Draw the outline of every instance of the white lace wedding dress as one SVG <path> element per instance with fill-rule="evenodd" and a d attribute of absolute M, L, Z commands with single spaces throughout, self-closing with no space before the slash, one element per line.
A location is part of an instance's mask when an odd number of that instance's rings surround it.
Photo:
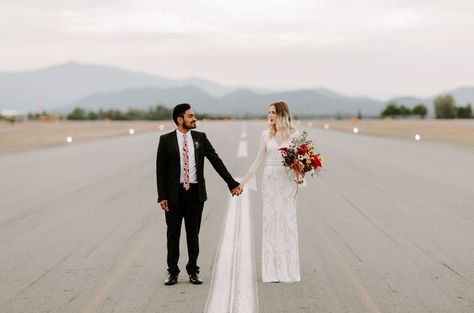
<path fill-rule="evenodd" d="M 263 233 L 262 240 L 262 282 L 297 282 L 301 280 L 300 275 L 296 207 L 296 184 L 294 180 L 294 174 L 282 165 L 282 157 L 279 148 L 290 145 L 292 139 L 298 135 L 298 131 L 294 132 L 290 137 L 279 145 L 275 138 L 270 138 L 269 130 L 264 130 L 261 136 L 260 144 L 256 159 L 241 182 L 244 186 L 249 181 L 265 160 L 265 164 L 262 181 L 263 218 L 262 229 Z"/>

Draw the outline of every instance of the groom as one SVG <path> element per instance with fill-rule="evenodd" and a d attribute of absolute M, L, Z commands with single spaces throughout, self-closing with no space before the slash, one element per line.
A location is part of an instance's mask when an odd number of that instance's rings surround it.
<path fill-rule="evenodd" d="M 203 284 L 199 276 L 199 269 L 197 262 L 199 251 L 199 242 L 198 237 L 204 203 L 207 199 L 204 175 L 204 156 L 208 159 L 216 171 L 226 182 L 233 195 L 240 195 L 242 191 L 240 184 L 233 179 L 204 133 L 190 130 L 196 128 L 196 117 L 190 105 L 185 103 L 176 106 L 173 111 L 173 119 L 177 126 L 176 131 L 162 135 L 159 142 L 156 163 L 156 169 L 158 196 L 158 202 L 165 213 L 167 228 L 167 255 L 168 275 L 164 285 L 176 285 L 180 270 L 178 266 L 180 236 L 182 221 L 184 219 L 188 252 L 188 261 L 186 268 L 191 284 Z"/>

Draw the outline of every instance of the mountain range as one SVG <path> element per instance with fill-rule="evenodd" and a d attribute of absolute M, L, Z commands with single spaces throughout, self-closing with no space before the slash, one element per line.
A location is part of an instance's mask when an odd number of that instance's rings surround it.
<path fill-rule="evenodd" d="M 347 96 L 334 91 L 322 88 L 281 91 L 273 91 L 254 88 L 237 88 L 225 86 L 204 79 L 196 78 L 178 80 L 107 66 L 82 64 L 71 62 L 33 71 L 8 73 L 0 71 L 0 110 L 13 110 L 27 112 L 34 112 L 46 110 L 50 112 L 66 113 L 79 106 L 91 110 L 114 108 L 124 110 L 130 108 L 143 109 L 159 104 L 170 107 L 178 103 L 189 102 L 198 113 L 229 114 L 243 115 L 248 114 L 266 115 L 267 106 L 272 102 L 283 100 L 290 104 L 293 112 L 297 115 L 317 115 L 356 114 L 360 111 L 364 115 L 379 115 L 387 103 L 367 97 L 357 97 Z M 474 87 L 466 87 L 450 91 L 458 103 L 474 103 Z M 391 100 L 411 107 L 419 103 L 425 103 L 431 111 L 434 96 L 429 98 L 400 97 Z"/>

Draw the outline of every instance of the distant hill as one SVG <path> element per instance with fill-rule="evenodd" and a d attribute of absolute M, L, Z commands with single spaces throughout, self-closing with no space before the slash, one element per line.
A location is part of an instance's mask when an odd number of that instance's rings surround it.
<path fill-rule="evenodd" d="M 455 99 L 457 104 L 463 106 L 468 104 L 469 103 L 474 106 L 474 87 L 461 87 L 463 88 L 458 88 L 451 91 L 448 91 L 441 94 L 451 94 Z M 431 103 L 433 101 L 435 97 L 431 97 L 430 99 Z"/>
<path fill-rule="evenodd" d="M 183 86 L 185 87 L 167 88 L 162 89 L 152 88 L 137 88 L 127 89 L 115 92 L 95 94 L 85 97 L 66 106 L 59 109 L 62 113 L 71 111 L 75 107 L 81 107 L 89 110 L 108 109 L 116 108 L 114 109 L 126 110 L 130 108 L 141 109 L 145 109 L 151 106 L 161 104 L 169 107 L 175 104 L 185 102 L 191 103 L 195 108 L 202 112 L 207 111 L 213 111 L 218 104 L 218 100 L 199 88 L 192 86 Z"/>
<path fill-rule="evenodd" d="M 117 91 L 127 88 L 150 86 L 156 86 L 165 87 L 175 85 L 174 81 L 159 77 L 105 66 L 85 65 L 74 63 L 69 63 L 35 71 L 15 73 L 0 73 L 0 108 L 14 108 L 20 110 L 36 110 L 56 108 L 77 100 L 93 93 Z"/>
<path fill-rule="evenodd" d="M 359 109 L 363 114 L 378 115 L 385 105 L 381 102 L 366 98 L 355 98 L 339 95 L 335 96 L 318 90 L 301 90 L 275 93 L 259 94 L 246 89 L 242 89 L 229 93 L 222 97 L 214 97 L 196 87 L 189 86 L 175 88 L 161 89 L 152 88 L 128 89 L 123 91 L 90 95 L 61 109 L 66 112 L 77 106 L 93 110 L 109 108 L 127 109 L 132 108 L 145 108 L 151 105 L 161 104 L 170 107 L 177 103 L 184 102 L 190 102 L 198 113 L 235 114 L 239 115 L 252 114 L 265 115 L 269 104 L 273 102 L 283 100 L 291 105 L 293 113 L 300 115 L 327 115 L 336 113 L 349 114 L 357 114 Z"/>
<path fill-rule="evenodd" d="M 296 115 L 316 115 L 357 114 L 359 110 L 364 115 L 378 115 L 385 106 L 384 102 L 365 97 L 350 97 L 324 88 L 295 90 L 275 92 L 253 88 L 238 88 L 228 87 L 200 78 L 192 78 L 184 80 L 176 80 L 108 66 L 88 65 L 71 62 L 34 71 L 10 73 L 0 73 L 0 110 L 37 111 L 45 110 L 65 113 L 78 106 L 93 110 L 113 108 L 124 110 L 131 108 L 146 108 L 152 105 L 161 104 L 169 107 L 182 102 L 190 102 L 200 113 L 231 114 L 265 114 L 269 104 L 275 101 L 284 100 L 290 104 Z M 463 87 L 450 92 L 460 104 L 474 103 L 474 87 Z M 425 103 L 431 111 L 434 97 L 423 99 L 411 97 L 400 97 L 392 100 L 411 107 L 419 103 Z"/>
<path fill-rule="evenodd" d="M 463 106 L 469 103 L 474 106 L 474 87 L 463 87 L 453 90 L 444 92 L 432 97 L 426 98 L 406 97 L 402 97 L 394 98 L 390 100 L 398 103 L 399 104 L 403 104 L 407 106 L 413 106 L 421 103 L 430 106 L 432 106 L 434 99 L 440 95 L 448 94 L 452 95 L 455 99 L 457 104 Z"/>
<path fill-rule="evenodd" d="M 27 111 L 48 110 L 61 107 L 93 94 L 116 92 L 132 88 L 165 88 L 178 87 L 193 84 L 202 88 L 212 94 L 221 95 L 233 89 L 201 79 L 191 79 L 187 81 L 174 80 L 152 75 L 107 66 L 87 65 L 71 62 L 65 64 L 54 66 L 39 70 L 13 73 L 0 73 L 0 109 L 13 109 Z"/>
<path fill-rule="evenodd" d="M 397 97 L 399 98 L 394 98 L 389 101 L 391 101 L 395 102 L 400 105 L 404 105 L 408 107 L 413 107 L 419 104 L 423 104 L 427 106 L 431 106 L 432 104 L 432 100 L 413 97 Z"/>
<path fill-rule="evenodd" d="M 197 78 L 189 78 L 191 79 L 187 79 L 180 82 L 180 85 L 185 86 L 194 86 L 199 88 L 203 90 L 211 95 L 219 97 L 224 95 L 235 90 L 237 88 L 232 88 L 220 85 L 203 79 Z"/>
<path fill-rule="evenodd" d="M 303 115 L 323 115 L 339 113 L 344 114 L 357 114 L 359 109 L 363 114 L 378 115 L 385 105 L 381 102 L 369 98 L 349 97 L 322 89 L 305 89 L 299 90 L 261 94 L 257 94 L 247 90 L 239 90 L 229 94 L 221 98 L 221 102 L 225 104 L 220 107 L 227 108 L 230 113 L 237 113 L 242 112 L 257 114 L 266 114 L 267 109 L 269 104 L 276 101 L 284 101 L 291 105 L 292 110 L 294 114 Z"/>
<path fill-rule="evenodd" d="M 438 94 L 438 95 L 427 98 L 406 97 L 402 97 L 394 98 L 386 102 L 393 101 L 400 105 L 404 105 L 411 108 L 419 104 L 424 104 L 428 108 L 428 112 L 429 116 L 434 116 L 434 109 L 433 100 L 440 95 L 449 94 L 453 96 L 458 106 L 464 106 L 468 104 L 474 105 L 474 87 L 464 87 L 460 88 Z"/>

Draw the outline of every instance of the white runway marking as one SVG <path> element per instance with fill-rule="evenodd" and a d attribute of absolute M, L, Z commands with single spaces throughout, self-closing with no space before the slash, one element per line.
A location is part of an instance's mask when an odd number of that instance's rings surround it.
<path fill-rule="evenodd" d="M 243 140 L 241 140 L 239 144 L 238 151 L 238 157 L 241 158 L 246 158 L 247 156 L 247 141 Z"/>
<path fill-rule="evenodd" d="M 218 253 L 215 260 L 213 276 L 205 310 L 206 313 L 239 312 L 251 313 L 258 312 L 258 306 L 257 289 L 255 277 L 255 262 L 253 253 L 252 238 L 252 229 L 250 215 L 250 206 L 249 191 L 245 190 L 243 194 L 239 197 L 231 197 L 229 204 L 226 218 L 222 230 Z M 247 142 L 243 140 L 239 143 L 238 153 L 238 157 L 247 157 Z"/>
<path fill-rule="evenodd" d="M 206 313 L 236 312 L 244 312 L 249 313 L 258 312 L 257 299 L 257 291 L 255 277 L 255 265 L 253 253 L 250 218 L 249 199 L 248 192 L 244 192 L 239 198 L 235 197 L 231 198 L 218 252 L 215 262 L 213 279 L 205 310 Z"/>
<path fill-rule="evenodd" d="M 241 139 L 246 139 L 247 137 L 247 125 L 245 122 L 242 127 L 241 135 Z"/>
<path fill-rule="evenodd" d="M 247 156 L 247 142 L 245 138 L 247 137 L 246 126 L 246 124 L 245 123 L 242 127 L 241 134 L 241 141 L 239 142 L 238 153 L 238 157 L 241 158 L 246 158 Z"/>

